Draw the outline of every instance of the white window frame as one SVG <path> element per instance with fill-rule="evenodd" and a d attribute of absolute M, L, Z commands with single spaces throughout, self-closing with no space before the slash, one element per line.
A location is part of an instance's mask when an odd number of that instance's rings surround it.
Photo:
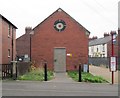
<path fill-rule="evenodd" d="M 10 56 L 10 49 L 8 49 L 8 59 Z"/>
<path fill-rule="evenodd" d="M 103 50 L 101 51 L 105 52 L 105 44 L 103 44 Z"/>
<path fill-rule="evenodd" d="M 11 35 L 11 27 L 12 26 L 8 25 L 8 37 L 12 36 Z"/>

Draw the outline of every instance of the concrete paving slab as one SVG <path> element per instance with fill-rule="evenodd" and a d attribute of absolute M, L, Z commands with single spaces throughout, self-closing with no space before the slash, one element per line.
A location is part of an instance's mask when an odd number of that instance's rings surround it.
<path fill-rule="evenodd" d="M 109 69 L 109 68 L 100 67 L 91 65 L 89 67 L 89 72 L 94 75 L 101 76 L 102 77 L 111 83 L 112 79 L 112 74 Z M 118 85 L 118 71 L 114 72 L 114 83 L 117 83 Z M 120 73 L 120 72 L 119 71 L 119 73 Z"/>
<path fill-rule="evenodd" d="M 55 75 L 54 79 L 49 81 L 50 82 L 62 82 L 66 83 L 67 81 L 67 83 L 72 82 L 76 82 L 70 78 L 67 74 L 68 73 L 55 73 Z"/>

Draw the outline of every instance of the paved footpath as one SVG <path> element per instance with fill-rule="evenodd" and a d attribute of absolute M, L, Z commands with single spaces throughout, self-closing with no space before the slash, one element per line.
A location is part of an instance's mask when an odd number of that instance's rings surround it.
<path fill-rule="evenodd" d="M 69 77 L 66 72 L 64 73 L 55 73 L 55 78 L 54 79 L 49 81 L 50 82 L 55 82 L 68 83 L 72 83 L 70 82 L 75 83 L 77 83 Z"/>
<path fill-rule="evenodd" d="M 93 75 L 97 75 L 102 77 L 107 80 L 111 83 L 112 77 L 111 75 L 113 74 L 109 71 L 109 68 L 99 67 L 91 65 L 89 67 L 89 72 L 93 74 Z M 120 70 L 119 72 L 117 71 L 115 72 L 114 73 L 114 83 L 118 83 L 119 82 L 120 84 L 120 80 L 118 80 L 118 74 L 120 74 Z M 119 77 L 119 79 L 120 79 L 120 78 Z"/>

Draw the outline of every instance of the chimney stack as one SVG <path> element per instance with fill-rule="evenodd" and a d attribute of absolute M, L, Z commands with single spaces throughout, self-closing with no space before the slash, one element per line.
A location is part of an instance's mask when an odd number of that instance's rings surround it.
<path fill-rule="evenodd" d="M 89 41 L 97 39 L 97 36 L 92 36 L 94 37 L 88 39 L 91 40 Z"/>
<path fill-rule="evenodd" d="M 104 37 L 110 36 L 110 34 L 108 33 L 104 33 Z"/>
<path fill-rule="evenodd" d="M 25 34 L 29 34 L 32 30 L 32 27 L 26 27 L 25 30 Z"/>

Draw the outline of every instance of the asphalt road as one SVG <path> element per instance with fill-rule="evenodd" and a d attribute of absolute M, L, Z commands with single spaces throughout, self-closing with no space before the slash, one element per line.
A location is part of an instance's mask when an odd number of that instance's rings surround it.
<path fill-rule="evenodd" d="M 112 85 L 108 84 L 99 84 L 88 83 L 68 82 L 70 83 L 64 82 L 42 82 L 36 81 L 38 82 L 28 81 L 4 81 L 2 84 L 2 96 L 118 96 L 118 85 L 116 84 Z"/>

